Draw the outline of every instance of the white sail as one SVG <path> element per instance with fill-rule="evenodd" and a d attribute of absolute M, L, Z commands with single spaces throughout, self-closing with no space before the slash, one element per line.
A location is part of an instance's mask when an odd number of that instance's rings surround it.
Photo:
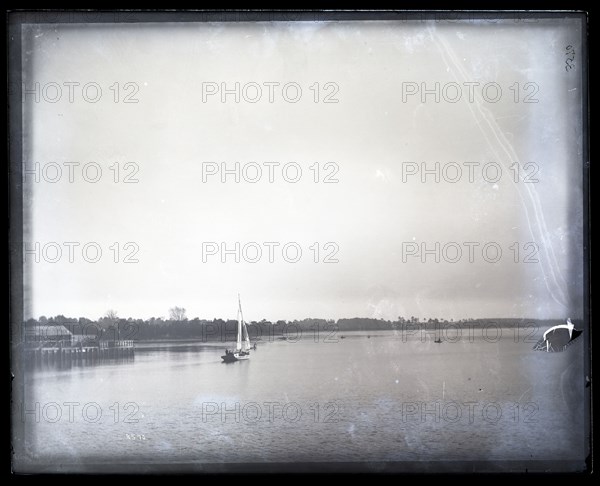
<path fill-rule="evenodd" d="M 247 327 L 243 317 L 243 313 L 241 305 L 241 299 L 238 293 L 238 301 L 239 305 L 238 312 L 238 327 L 237 342 L 236 351 L 249 351 L 250 345 Z"/>
<path fill-rule="evenodd" d="M 237 334 L 236 351 L 240 351 L 242 348 L 242 323 L 241 308 L 241 304 L 238 313 L 238 319 Z"/>
<path fill-rule="evenodd" d="M 243 329 L 245 333 L 244 348 L 245 351 L 249 351 L 250 349 L 250 343 L 248 330 L 245 321 L 243 321 Z"/>

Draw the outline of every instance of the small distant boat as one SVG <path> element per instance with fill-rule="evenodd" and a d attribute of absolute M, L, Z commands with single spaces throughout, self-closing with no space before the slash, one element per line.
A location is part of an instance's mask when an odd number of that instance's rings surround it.
<path fill-rule="evenodd" d="M 442 343 L 441 336 L 441 334 L 439 330 L 439 326 L 436 325 L 437 331 L 437 336 L 435 340 L 434 339 L 434 343 Z"/>
<path fill-rule="evenodd" d="M 584 332 L 581 330 L 576 330 L 569 317 L 565 324 L 554 326 L 545 331 L 542 338 L 534 345 L 533 349 L 538 351 L 553 352 L 560 352 L 564 350 Z"/>
<path fill-rule="evenodd" d="M 237 335 L 236 346 L 234 350 L 225 349 L 225 355 L 220 356 L 224 363 L 229 363 L 241 360 L 246 360 L 250 358 L 250 352 L 251 346 L 247 327 L 243 317 L 240 297 L 238 293 L 238 301 L 239 305 L 238 310 L 238 318 Z M 254 345 L 254 349 L 256 349 L 256 345 Z"/>

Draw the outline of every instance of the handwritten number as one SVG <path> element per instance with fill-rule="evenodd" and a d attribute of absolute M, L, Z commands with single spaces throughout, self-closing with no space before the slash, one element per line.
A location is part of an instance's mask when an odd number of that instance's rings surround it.
<path fill-rule="evenodd" d="M 575 51 L 572 45 L 568 45 L 567 47 L 566 45 L 566 52 L 565 54 L 567 57 L 565 61 L 565 69 L 567 72 L 571 70 L 575 67 Z"/>

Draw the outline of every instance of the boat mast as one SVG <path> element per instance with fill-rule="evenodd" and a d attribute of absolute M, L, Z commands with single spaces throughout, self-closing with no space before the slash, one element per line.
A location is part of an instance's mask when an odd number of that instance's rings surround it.
<path fill-rule="evenodd" d="M 250 348 L 250 344 L 249 335 L 248 331 L 247 326 L 243 318 L 243 313 L 242 311 L 240 295 L 238 294 L 239 309 L 239 313 L 241 317 L 241 321 L 240 342 L 239 347 L 242 348 L 241 340 L 245 341 L 243 347 L 244 351 L 248 351 Z"/>
<path fill-rule="evenodd" d="M 243 316 L 241 306 L 241 302 L 239 294 L 238 295 L 238 300 L 239 304 L 238 313 L 237 339 L 236 350 L 239 350 L 238 351 L 242 349 L 242 328 Z"/>

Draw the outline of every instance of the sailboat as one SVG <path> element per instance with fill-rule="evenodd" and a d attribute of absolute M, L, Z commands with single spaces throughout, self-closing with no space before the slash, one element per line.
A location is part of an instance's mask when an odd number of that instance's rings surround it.
<path fill-rule="evenodd" d="M 436 322 L 435 327 L 435 328 L 437 332 L 437 337 L 434 341 L 434 343 L 442 343 L 441 337 L 441 333 L 439 327 L 439 326 Z"/>
<path fill-rule="evenodd" d="M 242 360 L 246 360 L 250 358 L 250 352 L 251 346 L 247 326 L 243 318 L 240 296 L 238 295 L 238 305 L 239 303 L 237 319 L 238 319 L 236 346 L 234 350 L 226 350 L 225 355 L 220 356 L 224 362 L 228 363 Z"/>

